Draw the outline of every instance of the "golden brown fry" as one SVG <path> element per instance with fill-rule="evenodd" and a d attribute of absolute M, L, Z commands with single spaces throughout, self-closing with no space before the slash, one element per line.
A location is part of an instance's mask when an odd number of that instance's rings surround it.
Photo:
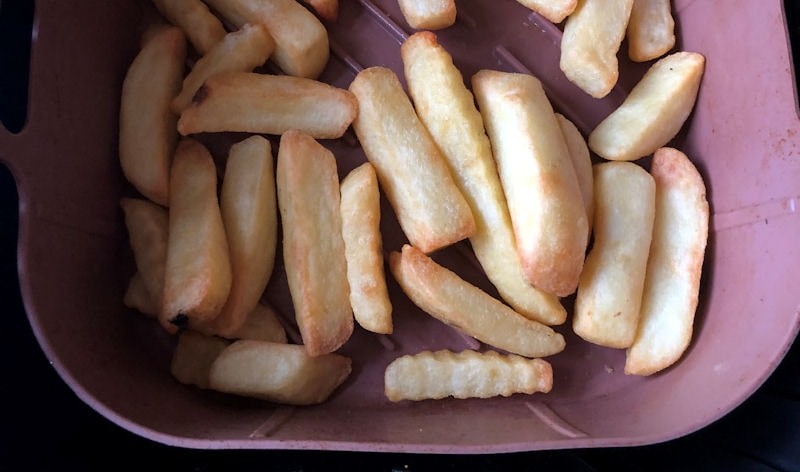
<path fill-rule="evenodd" d="M 151 318 L 156 318 L 160 309 L 160 303 L 148 291 L 141 273 L 137 272 L 130 280 L 123 299 L 123 304 L 138 311 L 144 315 Z"/>
<path fill-rule="evenodd" d="M 586 141 L 581 133 L 571 121 L 559 113 L 555 113 L 556 117 L 565 140 L 580 189 L 587 215 L 589 231 L 591 233 L 594 209 L 593 204 L 593 173 L 591 157 Z"/>
<path fill-rule="evenodd" d="M 318 139 L 337 138 L 342 136 L 357 114 L 358 104 L 355 97 L 348 91 L 309 79 L 242 72 L 229 72 L 210 77 L 198 92 L 192 104 L 184 110 L 178 123 L 178 131 L 183 135 L 205 132 L 231 131 L 273 134 L 279 135 L 291 129 L 301 130 Z"/>
<path fill-rule="evenodd" d="M 661 57 L 675 45 L 674 22 L 671 12 L 670 0 L 634 0 L 627 29 L 628 53 L 631 60 L 638 62 L 643 62 Z"/>
<path fill-rule="evenodd" d="M 156 7 L 169 22 L 181 28 L 198 53 L 204 55 L 216 44 L 221 41 L 226 31 L 218 18 L 211 13 L 206 5 L 200 0 L 152 0 Z"/>
<path fill-rule="evenodd" d="M 521 4 L 538 13 L 553 23 L 560 23 L 575 10 L 577 4 L 577 0 L 516 0 Z"/>
<path fill-rule="evenodd" d="M 226 349 L 230 343 L 226 340 L 192 331 L 185 331 L 180 334 L 172 359 L 170 369 L 173 376 L 181 383 L 193 385 L 205 389 L 209 388 L 209 374 L 212 364 L 222 351 Z"/>
<path fill-rule="evenodd" d="M 399 0 L 399 5 L 402 13 L 406 21 L 411 27 L 415 29 L 436 30 L 446 28 L 454 24 L 457 12 L 454 0 Z"/>
<path fill-rule="evenodd" d="M 178 326 L 197 323 L 206 323 L 218 315 L 228 296 L 231 284 L 231 269 L 228 245 L 217 199 L 217 177 L 215 165 L 209 152 L 199 142 L 186 139 L 178 144 L 172 167 L 170 185 L 173 190 L 170 195 L 169 233 L 166 268 L 164 295 L 159 319 L 163 327 L 173 333 Z"/>
<path fill-rule="evenodd" d="M 163 295 L 168 241 L 169 223 L 169 216 L 165 209 L 151 202 L 142 199 L 122 198 L 120 204 L 125 215 L 125 220 L 130 242 L 138 272 L 149 294 L 160 305 Z"/>
<path fill-rule="evenodd" d="M 175 27 L 161 27 L 153 31 L 153 35 L 146 43 L 129 68 L 122 86 L 120 113 L 119 158 L 124 175 L 133 186 L 146 197 L 161 205 L 167 205 L 169 197 L 169 184 L 170 164 L 177 137 L 175 129 L 177 118 L 170 110 L 170 103 L 180 89 L 186 54 L 185 38 L 180 29 Z"/>
<path fill-rule="evenodd" d="M 617 82 L 619 73 L 618 68 L 617 53 L 624 37 L 630 14 L 633 0 L 579 0 L 576 8 L 566 21 L 561 43 L 560 67 L 569 80 L 593 97 L 601 98 L 607 95 Z"/>
<path fill-rule="evenodd" d="M 564 337 L 547 326 L 524 317 L 476 287 L 463 280 L 456 274 L 437 264 L 417 248 L 405 244 L 401 253 L 393 252 L 390 257 L 391 271 L 405 293 L 416 305 L 434 317 L 489 345 L 528 357 L 543 357 L 563 351 L 565 345 Z"/>
<path fill-rule="evenodd" d="M 342 235 L 342 221 L 340 211 L 340 191 L 334 155 L 307 134 L 293 130 L 283 134 L 280 143 L 277 170 L 278 199 L 283 229 L 283 254 L 288 282 L 298 324 L 306 349 L 310 355 L 317 356 L 335 351 L 349 339 L 353 329 L 353 316 L 350 304 L 344 241 Z"/>
<path fill-rule="evenodd" d="M 337 0 L 302 0 L 306 3 L 310 5 L 319 16 L 328 21 L 334 22 L 338 19 L 339 1 Z"/>
<path fill-rule="evenodd" d="M 472 78 L 473 87 L 492 145 L 516 238 L 517 249 L 528 281 L 541 290 L 564 297 L 575 291 L 583 265 L 588 238 L 588 222 L 579 187 L 566 144 L 551 105 L 539 81 L 531 75 L 482 70 Z"/>
<path fill-rule="evenodd" d="M 384 273 L 382 239 L 379 226 L 380 222 L 380 208 L 378 183 L 374 169 L 371 164 L 366 163 L 351 171 L 341 183 L 341 207 L 343 238 L 347 263 L 347 273 L 350 289 L 350 300 L 355 318 L 363 328 L 376 333 L 391 334 L 393 330 L 392 317 L 392 307 L 390 302 Z"/>
<path fill-rule="evenodd" d="M 698 301 L 700 278 L 708 235 L 709 207 L 702 177 L 688 158 L 680 151 L 670 148 L 663 148 L 656 151 L 651 166 L 651 173 L 655 181 L 656 191 L 655 220 L 642 302 L 641 318 L 635 341 L 627 353 L 625 368 L 627 374 L 650 375 L 671 365 L 679 359 L 691 341 L 693 321 Z"/>
<path fill-rule="evenodd" d="M 240 30 L 228 34 L 196 62 L 191 71 L 184 80 L 180 94 L 174 99 L 171 106 L 173 111 L 179 114 L 190 105 L 195 94 L 209 77 L 224 72 L 249 72 L 265 63 L 274 50 L 275 44 L 264 25 L 252 25 L 246 24 Z"/>
<path fill-rule="evenodd" d="M 234 343 L 223 351 L 212 364 L 210 374 L 210 387 L 214 390 L 286 404 L 299 405 L 308 405 L 321 403 L 326 400 L 337 387 L 342 384 L 351 372 L 351 362 L 349 358 L 336 354 L 328 354 L 315 357 L 310 356 L 301 346 L 257 341 L 242 340 Z"/>
<path fill-rule="evenodd" d="M 573 327 L 576 334 L 588 341 L 599 345 L 616 348 L 628 348 L 633 342 L 638 323 L 648 256 L 652 234 L 655 205 L 655 185 L 652 177 L 642 168 L 635 164 L 626 162 L 605 162 L 594 167 L 596 207 L 596 223 L 593 248 L 587 258 L 576 297 Z"/>
<path fill-rule="evenodd" d="M 633 89 L 620 107 L 603 120 L 589 136 L 588 144 L 593 151 L 605 159 L 630 161 L 649 155 L 675 137 L 694 107 L 704 69 L 705 59 L 701 54 L 689 52 L 677 52 L 666 57 L 653 64 Z"/>
<path fill-rule="evenodd" d="M 327 63 L 329 56 L 329 47 L 327 31 L 320 21 L 309 11 L 295 0 L 205 0 L 208 4 L 230 22 L 239 27 L 247 23 L 254 24 L 264 24 L 277 44 L 272 59 L 286 74 L 299 77 L 314 78 L 318 77 Z"/>
<path fill-rule="evenodd" d="M 407 355 L 396 359 L 387 366 L 384 376 L 384 389 L 386 397 L 391 401 L 411 400 L 440 399 L 450 396 L 460 399 L 469 398 L 488 398 L 498 396 L 507 397 L 516 393 L 532 394 L 538 392 L 549 392 L 552 387 L 553 378 L 552 367 L 547 361 L 540 359 L 528 359 L 515 355 L 501 355 L 493 351 L 483 353 L 469 350 L 458 353 L 444 350 L 435 352 L 425 351 L 415 355 Z"/>
<path fill-rule="evenodd" d="M 360 72 L 349 87 L 358 99 L 359 112 L 353 126 L 367 157 L 375 168 L 380 184 L 395 212 L 402 228 L 411 243 L 427 253 L 454 243 L 472 235 L 475 230 L 475 222 L 468 204 L 453 180 L 442 155 L 429 133 L 417 116 L 397 77 L 391 70 L 380 67 L 371 67 Z"/>
<path fill-rule="evenodd" d="M 287 339 L 285 329 L 279 320 L 276 311 L 270 306 L 258 302 L 247 316 L 243 324 L 229 335 L 231 339 L 241 339 L 280 343 L 286 343 Z"/>

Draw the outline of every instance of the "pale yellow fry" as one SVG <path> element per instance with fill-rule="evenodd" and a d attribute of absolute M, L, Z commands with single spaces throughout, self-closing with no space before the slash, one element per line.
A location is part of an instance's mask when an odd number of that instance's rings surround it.
<path fill-rule="evenodd" d="M 507 397 L 516 393 L 532 394 L 538 392 L 549 392 L 552 387 L 553 378 L 552 367 L 547 361 L 540 359 L 528 359 L 515 355 L 501 355 L 493 351 L 483 353 L 467 350 L 459 353 L 444 350 L 435 352 L 425 351 L 415 355 L 406 355 L 396 359 L 387 366 L 384 376 L 384 392 L 389 401 L 439 399 L 451 396 L 458 399 L 473 398 L 488 398 L 498 396 Z"/>
<path fill-rule="evenodd" d="M 594 175 L 596 206 L 596 222 L 593 247 L 587 258 L 576 297 L 573 324 L 574 332 L 586 340 L 599 345 L 616 348 L 628 348 L 633 342 L 638 323 L 648 256 L 652 234 L 655 206 L 655 185 L 652 177 L 642 168 L 635 164 L 626 162 L 607 162 L 594 167 Z"/>
<path fill-rule="evenodd" d="M 353 126 L 367 157 L 375 168 L 380 184 L 395 212 L 401 227 L 411 243 L 427 253 L 454 243 L 472 235 L 475 230 L 475 222 L 468 204 L 454 182 L 443 156 L 425 127 L 416 114 L 396 75 L 391 70 L 381 67 L 371 67 L 360 72 L 349 87 L 358 99 L 359 112 Z"/>
<path fill-rule="evenodd" d="M 587 215 L 589 231 L 591 233 L 594 209 L 593 204 L 593 173 L 591 157 L 586 141 L 581 133 L 571 121 L 557 112 L 556 117 L 565 140 L 577 179 Z"/>
<path fill-rule="evenodd" d="M 627 29 L 628 53 L 631 60 L 638 62 L 643 62 L 660 57 L 675 46 L 674 21 L 671 12 L 670 0 L 634 0 L 629 22 Z"/>
<path fill-rule="evenodd" d="M 192 385 L 205 389 L 209 388 L 209 375 L 212 364 L 224 349 L 231 343 L 226 340 L 192 331 L 184 331 L 180 335 L 172 357 L 170 369 L 173 376 L 181 383 Z"/>
<path fill-rule="evenodd" d="M 601 98 L 607 95 L 617 82 L 619 73 L 617 55 L 627 27 L 633 0 L 578 0 L 578 5 L 566 22 L 561 42 L 561 50 L 560 67 L 570 81 L 595 98 Z"/>
<path fill-rule="evenodd" d="M 678 52 L 664 58 L 653 64 L 633 89 L 620 107 L 603 120 L 589 136 L 588 144 L 593 151 L 605 159 L 630 161 L 649 155 L 675 137 L 694 107 L 704 69 L 705 59 L 700 53 Z"/>
<path fill-rule="evenodd" d="M 709 207 L 702 177 L 688 158 L 680 151 L 670 148 L 663 148 L 656 151 L 651 168 L 656 187 L 656 199 L 655 220 L 643 296 L 640 322 L 635 341 L 627 353 L 625 369 L 626 374 L 649 375 L 666 368 L 676 362 L 686 350 L 691 339 L 693 322 L 697 306 L 701 273 L 708 236 Z"/>
<path fill-rule="evenodd" d="M 328 354 L 315 357 L 310 356 L 301 346 L 295 345 L 246 340 L 242 340 L 234 343 L 223 351 L 212 364 L 210 374 L 210 387 L 214 390 L 286 404 L 299 405 L 319 404 L 325 401 L 338 386 L 342 384 L 351 372 L 351 359 L 337 354 Z"/>
<path fill-rule="evenodd" d="M 405 244 L 401 253 L 393 252 L 390 256 L 391 271 L 406 295 L 419 307 L 432 316 L 487 344 L 510 352 L 528 357 L 542 357 L 558 353 L 564 349 L 565 343 L 563 336 L 544 324 L 527 319 L 499 301 L 462 279 L 456 274 L 437 264 L 417 248 Z"/>
<path fill-rule="evenodd" d="M 337 0 L 302 0 L 308 4 L 316 11 L 319 16 L 328 21 L 334 22 L 338 19 L 339 1 Z"/>
<path fill-rule="evenodd" d="M 162 326 L 170 332 L 175 332 L 177 327 L 208 322 L 219 314 L 228 296 L 232 279 L 228 245 L 217 198 L 217 179 L 216 168 L 210 154 L 199 142 L 187 139 L 179 142 L 172 167 L 170 185 L 173 190 L 170 194 L 169 233 L 163 302 L 159 318 Z"/>
<path fill-rule="evenodd" d="M 184 110 L 178 123 L 178 131 L 183 135 L 205 132 L 218 132 L 229 131 L 273 134 L 278 135 L 292 129 L 301 130 L 318 139 L 336 138 L 341 137 L 358 113 L 358 105 L 355 97 L 349 92 L 318 81 L 296 77 L 261 74 L 246 72 L 227 72 L 210 77 L 197 93 L 191 105 Z"/>
<path fill-rule="evenodd" d="M 280 343 L 286 343 L 287 339 L 285 330 L 279 319 L 277 314 L 271 306 L 259 302 L 250 312 L 241 326 L 230 334 L 230 337 L 234 339 L 242 339 Z"/>
<path fill-rule="evenodd" d="M 454 0 L 399 0 L 399 5 L 402 13 L 406 21 L 412 28 L 417 29 L 436 30 L 446 28 L 454 24 L 457 12 Z"/>
<path fill-rule="evenodd" d="M 240 30 L 228 34 L 196 62 L 191 71 L 184 80 L 180 94 L 172 101 L 172 108 L 174 112 L 180 114 L 185 108 L 189 106 L 195 94 L 209 77 L 224 72 L 249 72 L 265 63 L 274 50 L 275 44 L 264 25 L 252 25 L 246 24 Z"/>
<path fill-rule="evenodd" d="M 239 27 L 247 23 L 254 24 L 262 24 L 267 27 L 276 44 L 272 59 L 286 74 L 299 77 L 314 78 L 318 77 L 327 63 L 329 56 L 329 47 L 327 31 L 321 22 L 309 11 L 295 0 L 205 0 L 208 4 L 230 22 Z"/>
<path fill-rule="evenodd" d="M 168 213 L 165 209 L 146 200 L 127 198 L 122 198 L 120 204 L 123 210 L 130 243 L 133 253 L 138 272 L 147 290 L 155 301 L 160 305 L 163 295 L 168 242 L 169 224 L 169 218 Z"/>
<path fill-rule="evenodd" d="M 123 304 L 138 311 L 144 315 L 151 318 L 156 318 L 160 309 L 160 303 L 148 291 L 141 273 L 137 272 L 130 280 L 123 299 Z"/>
<path fill-rule="evenodd" d="M 225 29 L 217 17 L 211 13 L 206 5 L 200 0 L 152 0 L 156 7 L 169 22 L 181 28 L 198 53 L 204 55 L 225 36 Z"/>
<path fill-rule="evenodd" d="M 169 197 L 169 184 L 170 164 L 178 136 L 175 130 L 177 118 L 170 110 L 170 103 L 180 89 L 186 54 L 186 45 L 184 36 L 180 29 L 175 27 L 161 27 L 156 29 L 132 63 L 128 70 L 122 86 L 120 110 L 119 158 L 124 175 L 133 186 L 146 197 L 161 205 L 167 205 Z"/>
<path fill-rule="evenodd" d="M 538 79 L 530 75 L 483 70 L 477 73 L 472 80 L 473 88 L 492 146 L 515 234 L 517 249 L 527 280 L 539 289 L 558 296 L 566 296 L 575 291 L 583 265 L 588 238 L 588 222 L 578 183 L 564 138 L 550 103 Z"/>
<path fill-rule="evenodd" d="M 434 34 L 429 32 L 419 32 L 408 38 L 401 49 L 409 91 L 421 121 L 425 124 L 442 153 L 456 183 L 469 204 L 476 223 L 476 230 L 470 238 L 470 243 L 483 269 L 502 297 L 518 312 L 527 317 L 550 325 L 564 323 L 567 314 L 556 297 L 538 290 L 527 282 L 516 248 L 516 243 L 506 202 L 482 119 L 464 82 L 449 53 L 438 43 Z"/>
<path fill-rule="evenodd" d="M 283 255 L 289 287 L 301 336 L 309 355 L 316 356 L 335 351 L 348 340 L 353 330 L 353 317 L 350 300 L 340 206 L 340 191 L 334 155 L 308 135 L 298 131 L 289 131 L 282 136 L 278 155 L 277 176 L 278 199 L 283 229 Z"/>
<path fill-rule="evenodd" d="M 350 300 L 355 319 L 363 328 L 376 333 L 391 334 L 393 330 L 392 313 L 384 272 L 382 237 L 380 231 L 380 198 L 376 174 L 371 164 L 367 162 L 350 172 L 341 184 L 341 207 L 343 238 L 347 263 L 347 276 L 350 287 Z"/>
<path fill-rule="evenodd" d="M 575 10 L 578 0 L 516 0 L 521 4 L 545 17 L 545 18 L 554 23 L 560 23 Z"/>

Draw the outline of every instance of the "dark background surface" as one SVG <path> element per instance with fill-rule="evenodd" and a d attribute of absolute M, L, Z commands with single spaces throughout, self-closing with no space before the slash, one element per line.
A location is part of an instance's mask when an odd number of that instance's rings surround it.
<path fill-rule="evenodd" d="M 693 434 L 662 444 L 632 448 L 555 451 L 476 456 L 452 456 L 294 451 L 197 451 L 164 446 L 131 434 L 102 417 L 80 401 L 61 380 L 43 355 L 27 322 L 19 292 L 16 264 L 18 202 L 14 180 L 6 169 L 0 165 L 0 296 L 3 320 L 0 334 L 0 470 L 126 470 L 139 468 L 182 471 L 251 470 L 302 471 L 348 469 L 413 471 L 428 470 L 500 470 L 519 469 L 543 471 L 667 470 L 800 471 L 800 341 L 795 344 L 776 372 L 750 399 L 724 418 Z M 0 117 L 8 130 L 17 131 L 24 126 L 27 97 L 27 70 L 32 2 L 24 0 L 3 0 L 0 9 Z M 795 65 L 799 63 L 800 0 L 785 0 L 793 40 Z"/>

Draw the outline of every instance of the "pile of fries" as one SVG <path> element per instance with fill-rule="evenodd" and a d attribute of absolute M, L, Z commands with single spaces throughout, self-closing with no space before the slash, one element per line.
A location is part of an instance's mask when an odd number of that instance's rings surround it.
<path fill-rule="evenodd" d="M 560 298 L 575 295 L 572 330 L 586 342 L 627 351 L 625 373 L 646 376 L 667 368 L 680 358 L 690 341 L 707 238 L 709 211 L 703 179 L 684 153 L 666 146 L 678 133 L 694 106 L 704 68 L 702 54 L 674 51 L 675 38 L 669 0 L 518 0 L 556 24 L 565 20 L 560 66 L 567 78 L 593 97 L 604 97 L 618 81 L 617 53 L 626 36 L 632 61 L 655 61 L 624 102 L 585 138 L 573 123 L 555 111 L 540 81 L 532 75 L 483 70 L 471 77 L 471 90 L 434 33 L 424 30 L 409 36 L 400 48 L 408 94 L 393 70 L 372 66 L 360 72 L 346 91 L 316 80 L 328 62 L 329 44 L 323 21 L 337 21 L 338 0 L 307 0 L 316 15 L 295 0 L 152 0 L 167 22 L 149 28 L 124 80 L 121 97 L 119 155 L 123 173 L 139 195 L 120 200 L 136 265 L 123 303 L 156 319 L 166 331 L 179 336 L 170 371 L 180 383 L 281 403 L 305 405 L 326 401 L 351 373 L 351 359 L 336 353 L 354 332 L 354 321 L 368 332 L 391 334 L 395 323 L 383 263 L 411 301 L 434 318 L 497 350 L 437 351 L 399 357 L 385 369 L 385 394 L 390 401 L 503 396 L 552 390 L 553 367 L 543 358 L 563 351 L 566 339 L 552 327 L 569 319 Z M 434 261 L 429 254 L 467 238 L 500 301 Z M 279 241 L 301 344 L 287 344 L 286 328 L 273 308 L 260 301 L 274 268 Z M 457 20 L 453 0 L 398 0 L 402 12 L 411 28 L 429 30 L 448 27 Z M 316 140 L 341 138 L 351 125 L 368 160 L 339 182 L 336 156 Z M 379 199 L 384 193 L 409 243 L 384 254 Z M 231 147 L 224 161 L 191 135 L 223 132 L 252 134 Z M 259 73 L 269 59 L 287 75 Z M 270 144 L 262 135 L 280 136 L 276 162 Z M 630 161 L 653 155 L 649 170 Z M 216 163 L 225 162 L 220 185 Z M 605 161 L 593 165 L 591 151 Z"/>

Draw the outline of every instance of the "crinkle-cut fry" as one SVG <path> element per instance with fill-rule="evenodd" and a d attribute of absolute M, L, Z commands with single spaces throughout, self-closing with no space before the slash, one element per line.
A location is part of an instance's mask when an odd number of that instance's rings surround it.
<path fill-rule="evenodd" d="M 181 92 L 172 102 L 172 110 L 178 114 L 191 104 L 193 98 L 206 80 L 214 75 L 225 72 L 249 72 L 265 63 L 274 50 L 275 43 L 264 25 L 253 25 L 245 24 L 239 30 L 226 35 L 194 64 L 193 68 L 183 81 Z"/>
<path fill-rule="evenodd" d="M 521 4 L 530 9 L 538 13 L 553 23 L 560 23 L 574 11 L 579 0 L 516 0 Z"/>
<path fill-rule="evenodd" d="M 570 81 L 595 98 L 605 97 L 612 89 L 617 82 L 619 74 L 617 55 L 626 31 L 632 6 L 634 0 L 578 0 L 578 4 L 574 11 L 568 18 L 565 25 L 561 43 L 560 67 Z"/>
<path fill-rule="evenodd" d="M 650 171 L 655 181 L 656 191 L 655 220 L 642 302 L 641 315 L 637 334 L 633 344 L 627 351 L 625 370 L 627 374 L 650 375 L 670 366 L 680 358 L 688 346 L 692 335 L 693 323 L 698 301 L 701 273 L 708 236 L 709 208 L 705 186 L 701 175 L 685 154 L 673 148 L 662 148 L 655 152 Z"/>
<path fill-rule="evenodd" d="M 160 309 L 160 303 L 150 293 L 147 289 L 142 276 L 138 271 L 131 278 L 123 298 L 123 304 L 138 311 L 149 318 L 156 318 Z"/>
<path fill-rule="evenodd" d="M 125 221 L 129 236 L 129 240 L 133 253 L 139 276 L 151 298 L 160 305 L 164 290 L 165 267 L 167 255 L 169 227 L 169 218 L 167 210 L 147 200 L 128 198 L 122 198 L 120 204 L 125 216 Z"/>
<path fill-rule="evenodd" d="M 571 121 L 561 114 L 555 113 L 560 128 L 564 137 L 578 182 L 585 209 L 587 214 L 589 233 L 592 231 L 594 207 L 593 204 L 593 171 L 591 157 L 589 149 L 585 139 L 579 130 Z"/>
<path fill-rule="evenodd" d="M 695 104 L 704 70 L 705 60 L 701 54 L 692 52 L 677 52 L 663 58 L 653 64 L 633 89 L 620 107 L 603 120 L 591 133 L 588 140 L 589 147 L 600 156 L 609 160 L 635 160 L 651 154 L 674 138 L 677 134 L 690 114 Z"/>
<path fill-rule="evenodd" d="M 356 98 L 349 92 L 312 79 L 245 72 L 227 72 L 209 78 L 195 96 L 192 104 L 183 111 L 178 123 L 178 131 L 183 135 L 205 132 L 243 132 L 279 135 L 294 129 L 301 130 L 317 139 L 331 139 L 341 137 L 359 112 Z"/>
<path fill-rule="evenodd" d="M 446 28 L 454 24 L 456 19 L 457 10 L 454 0 L 399 0 L 399 5 L 402 13 L 407 23 L 414 29 L 435 30 Z"/>
<path fill-rule="evenodd" d="M 516 248 L 516 243 L 505 197 L 481 116 L 476 107 L 474 101 L 450 55 L 437 41 L 436 36 L 430 32 L 421 32 L 408 37 L 401 49 L 408 88 L 420 119 L 426 126 L 442 153 L 456 183 L 469 204 L 476 223 L 476 230 L 469 239 L 476 256 L 487 276 L 504 300 L 525 317 L 550 325 L 561 324 L 566 320 L 566 312 L 557 297 L 536 289 L 527 282 Z"/>
<path fill-rule="evenodd" d="M 209 11 L 208 7 L 200 0 L 152 0 L 156 7 L 167 20 L 176 26 L 180 27 L 197 52 L 204 55 L 225 36 L 225 30 L 219 19 Z"/>
<path fill-rule="evenodd" d="M 205 389 L 209 388 L 209 374 L 212 364 L 223 350 L 229 346 L 229 341 L 213 336 L 206 335 L 190 330 L 180 333 L 173 355 L 170 368 L 171 373 L 179 382 Z"/>
<path fill-rule="evenodd" d="M 405 244 L 401 253 L 393 252 L 390 256 L 391 271 L 406 295 L 419 307 L 432 316 L 487 344 L 510 352 L 528 357 L 542 357 L 558 353 L 564 349 L 565 343 L 563 336 L 544 324 L 526 318 L 476 287 L 463 280 L 456 274 L 437 264 L 417 248 Z"/>
<path fill-rule="evenodd" d="M 319 16 L 328 21 L 334 22 L 338 20 L 339 0 L 302 0 L 306 3 L 310 5 Z"/>
<path fill-rule="evenodd" d="M 674 20 L 671 13 L 670 0 L 634 0 L 627 30 L 628 52 L 629 58 L 637 63 L 659 58 L 674 47 L 676 39 L 674 32 Z"/>
<path fill-rule="evenodd" d="M 389 401 L 439 399 L 451 397 L 460 399 L 471 398 L 488 398 L 498 396 L 506 397 L 518 393 L 531 394 L 539 392 L 546 393 L 551 390 L 553 381 L 552 367 L 547 361 L 540 359 L 528 359 L 515 355 L 502 355 L 493 351 L 483 353 L 469 350 L 456 353 L 444 350 L 434 352 L 426 351 L 413 355 L 407 355 L 396 359 L 387 366 L 384 376 L 384 392 Z"/>

